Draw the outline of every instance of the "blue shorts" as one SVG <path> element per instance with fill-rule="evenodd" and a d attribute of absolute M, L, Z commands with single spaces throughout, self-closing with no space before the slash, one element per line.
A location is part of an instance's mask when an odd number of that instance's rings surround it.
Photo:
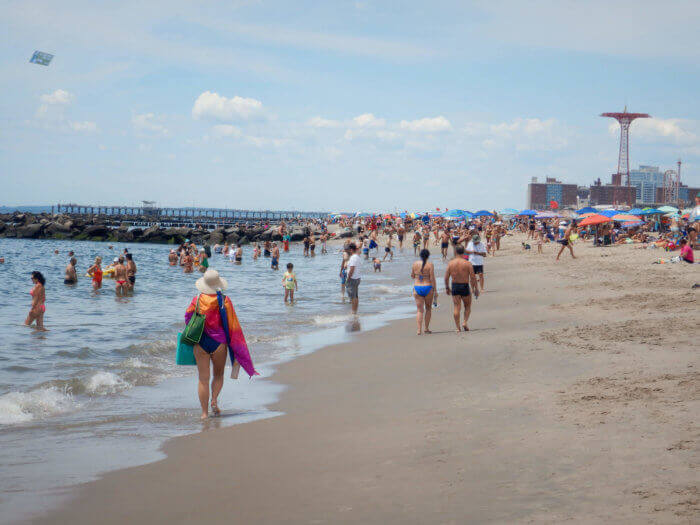
<path fill-rule="evenodd" d="M 340 275 L 341 283 L 341 284 L 345 284 L 347 279 L 347 272 L 346 270 L 342 270 Z"/>
<path fill-rule="evenodd" d="M 373 249 L 377 247 L 378 246 L 376 242 L 374 240 L 370 240 L 369 247 L 369 249 Z"/>

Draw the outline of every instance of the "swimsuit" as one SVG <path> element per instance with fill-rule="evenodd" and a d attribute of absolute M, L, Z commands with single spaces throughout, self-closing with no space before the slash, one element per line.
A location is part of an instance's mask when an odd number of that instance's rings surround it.
<path fill-rule="evenodd" d="M 271 267 L 274 268 L 278 266 L 278 259 L 275 257 L 273 257 L 271 261 Z"/>
<path fill-rule="evenodd" d="M 341 284 L 345 284 L 346 282 L 347 277 L 347 273 L 346 269 L 342 269 L 344 270 L 341 270 L 340 279 L 341 277 Z"/>
<path fill-rule="evenodd" d="M 118 280 L 115 282 L 119 285 L 123 285 L 122 286 L 127 282 L 124 280 Z"/>
<path fill-rule="evenodd" d="M 463 297 L 470 296 L 470 288 L 468 283 L 456 283 L 452 282 L 451 292 L 453 296 L 459 296 Z"/>
<path fill-rule="evenodd" d="M 432 285 L 422 285 L 420 286 L 414 286 L 414 290 L 417 296 L 426 297 L 432 290 Z"/>
<path fill-rule="evenodd" d="M 103 271 L 99 268 L 93 270 L 93 277 L 92 279 L 94 283 L 101 284 L 102 282 L 102 277 Z"/>
<path fill-rule="evenodd" d="M 42 303 L 41 305 L 38 305 L 39 308 L 42 313 L 46 312 L 45 311 L 45 304 Z M 33 298 L 34 294 L 34 289 L 32 288 L 29 293 Z"/>
<path fill-rule="evenodd" d="M 369 249 L 373 249 L 377 247 L 377 243 L 373 240 L 370 240 Z"/>
<path fill-rule="evenodd" d="M 203 350 L 209 354 L 211 354 L 217 350 L 221 343 L 220 343 L 207 335 L 206 332 L 203 332 L 200 340 L 199 345 Z"/>

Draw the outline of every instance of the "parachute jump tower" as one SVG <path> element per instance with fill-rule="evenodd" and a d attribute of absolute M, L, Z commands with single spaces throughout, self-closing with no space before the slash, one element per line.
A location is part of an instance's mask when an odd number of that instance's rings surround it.
<path fill-rule="evenodd" d="M 628 113 L 626 107 L 622 113 L 604 113 L 600 115 L 603 117 L 608 117 L 616 119 L 619 123 L 621 132 L 620 139 L 620 144 L 618 166 L 617 174 L 619 179 L 622 180 L 622 176 L 625 175 L 625 185 L 630 186 L 629 163 L 629 129 L 632 121 L 638 118 L 649 118 L 650 115 L 642 113 Z"/>

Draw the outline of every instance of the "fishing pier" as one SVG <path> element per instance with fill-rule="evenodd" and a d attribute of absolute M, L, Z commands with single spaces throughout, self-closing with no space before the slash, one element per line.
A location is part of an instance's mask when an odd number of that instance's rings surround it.
<path fill-rule="evenodd" d="M 207 208 L 183 207 L 179 208 L 171 207 L 156 207 L 152 201 L 143 201 L 143 206 L 123 206 L 87 205 L 71 203 L 67 204 L 60 203 L 52 206 L 52 214 L 62 214 L 78 217 L 92 218 L 99 217 L 110 223 L 117 225 L 125 221 L 135 226 L 146 226 L 161 225 L 165 227 L 198 226 L 210 227 L 227 226 L 242 223 L 277 222 L 284 220 L 288 221 L 326 218 L 329 214 L 325 212 L 316 211 L 274 210 L 254 210 Z"/>

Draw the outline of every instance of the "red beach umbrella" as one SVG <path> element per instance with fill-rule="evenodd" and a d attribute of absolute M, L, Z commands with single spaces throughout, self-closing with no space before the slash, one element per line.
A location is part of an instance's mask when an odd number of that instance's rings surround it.
<path fill-rule="evenodd" d="M 595 214 L 590 216 L 589 216 L 584 219 L 578 223 L 578 226 L 584 227 L 585 226 L 596 225 L 608 222 L 612 222 L 612 218 L 603 215 Z"/>

